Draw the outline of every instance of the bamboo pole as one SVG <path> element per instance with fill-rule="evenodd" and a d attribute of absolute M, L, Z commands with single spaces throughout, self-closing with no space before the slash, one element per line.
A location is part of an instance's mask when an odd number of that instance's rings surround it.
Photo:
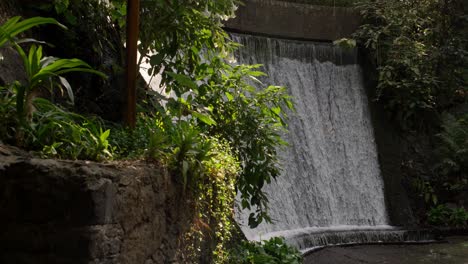
<path fill-rule="evenodd" d="M 139 22 L 140 0 L 128 0 L 127 5 L 127 16 L 126 57 L 126 64 L 127 68 L 126 77 L 126 107 L 124 115 L 125 122 L 127 126 L 131 128 L 135 128 L 136 124 L 136 82 L 138 70 L 137 67 L 137 50 L 139 31 Z"/>

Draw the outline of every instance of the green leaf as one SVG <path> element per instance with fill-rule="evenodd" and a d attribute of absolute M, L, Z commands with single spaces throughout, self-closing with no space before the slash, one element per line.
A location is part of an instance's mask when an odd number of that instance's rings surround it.
<path fill-rule="evenodd" d="M 152 67 L 159 66 L 163 60 L 164 58 L 164 53 L 159 53 L 150 57 L 150 64 Z"/>
<path fill-rule="evenodd" d="M 217 124 L 215 120 L 213 120 L 211 116 L 207 114 L 204 114 L 196 112 L 192 112 L 192 115 L 204 123 L 211 126 L 211 125 L 215 125 Z"/>
<path fill-rule="evenodd" d="M 267 74 L 261 71 L 249 71 L 249 75 L 257 77 L 264 76 L 268 75 Z"/>
<path fill-rule="evenodd" d="M 101 132 L 100 137 L 101 142 L 105 142 L 109 136 L 110 134 L 110 129 L 105 130 L 107 131 Z"/>
<path fill-rule="evenodd" d="M 173 78 L 174 80 L 180 84 L 189 88 L 195 90 L 199 87 L 198 86 L 192 79 L 185 75 L 175 73 L 171 72 L 167 72 L 167 74 Z"/>
<path fill-rule="evenodd" d="M 60 82 L 65 88 L 67 92 L 69 98 L 72 104 L 74 104 L 74 96 L 73 91 L 70 84 L 69 83 L 66 79 L 60 76 L 58 76 Z"/>
<path fill-rule="evenodd" d="M 52 18 L 35 17 L 24 20 L 20 22 L 18 21 L 22 18 L 17 16 L 10 19 L 0 27 L 0 47 L 4 45 L 8 41 L 12 40 L 16 36 L 21 33 L 33 27 L 45 24 L 54 24 L 65 29 L 67 28 L 58 22 L 58 21 Z"/>
<path fill-rule="evenodd" d="M 230 93 L 226 91 L 225 94 L 229 101 L 232 101 L 234 98 L 234 96 Z"/>

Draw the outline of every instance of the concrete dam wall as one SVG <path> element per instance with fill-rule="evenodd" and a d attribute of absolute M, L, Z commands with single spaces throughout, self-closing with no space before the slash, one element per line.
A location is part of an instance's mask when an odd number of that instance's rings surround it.
<path fill-rule="evenodd" d="M 236 18 L 229 20 L 224 26 L 229 30 L 238 31 L 243 33 L 262 34 L 271 36 L 298 39 L 332 41 L 344 37 L 348 37 L 359 27 L 361 20 L 359 13 L 355 10 L 351 8 L 320 6 L 316 6 L 300 3 L 296 3 L 274 0 L 249 0 L 236 11 Z"/>

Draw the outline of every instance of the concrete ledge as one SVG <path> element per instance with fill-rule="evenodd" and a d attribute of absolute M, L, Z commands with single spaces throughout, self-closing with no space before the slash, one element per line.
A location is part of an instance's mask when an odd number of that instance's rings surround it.
<path fill-rule="evenodd" d="M 355 10 L 351 8 L 332 7 L 324 6 L 314 6 L 306 4 L 286 2 L 274 0 L 247 0 L 244 6 L 241 6 L 236 13 L 237 17 L 226 22 L 225 25 L 226 29 L 241 32 L 296 39 L 319 40 L 332 41 L 344 37 L 348 37 L 359 27 L 361 20 L 359 13 Z"/>

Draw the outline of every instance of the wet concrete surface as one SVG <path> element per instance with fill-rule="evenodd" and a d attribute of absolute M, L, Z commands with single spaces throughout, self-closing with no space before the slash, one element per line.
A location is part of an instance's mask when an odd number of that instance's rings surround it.
<path fill-rule="evenodd" d="M 368 245 L 344 247 L 329 247 L 307 255 L 304 260 L 304 264 L 360 264 L 364 263 L 369 264 L 457 264 L 468 264 L 468 237 L 453 237 L 447 238 L 448 243 L 442 243 L 418 245 Z"/>

